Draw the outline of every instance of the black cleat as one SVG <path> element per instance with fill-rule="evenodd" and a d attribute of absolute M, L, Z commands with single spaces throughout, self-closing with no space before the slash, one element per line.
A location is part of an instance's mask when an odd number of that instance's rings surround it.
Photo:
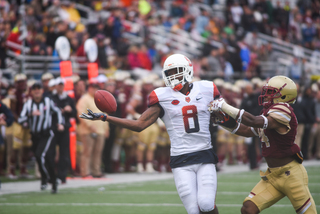
<path fill-rule="evenodd" d="M 45 190 L 47 188 L 47 184 L 41 184 L 41 185 L 40 189 L 43 190 Z"/>

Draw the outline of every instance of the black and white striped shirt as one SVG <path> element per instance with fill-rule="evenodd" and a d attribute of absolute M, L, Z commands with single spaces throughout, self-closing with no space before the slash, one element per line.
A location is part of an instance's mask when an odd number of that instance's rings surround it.
<path fill-rule="evenodd" d="M 64 124 L 64 119 L 59 108 L 55 106 L 54 102 L 49 98 L 48 97 L 44 97 L 39 103 L 34 102 L 31 98 L 26 102 L 25 102 L 22 110 L 18 119 L 18 123 L 22 124 L 26 122 L 27 122 L 30 129 L 31 133 L 41 133 L 41 132 L 49 130 L 54 125 L 58 125 L 56 124 L 52 124 L 52 114 L 55 113 L 57 114 L 58 124 Z M 40 112 L 40 116 L 34 116 L 33 117 L 32 112 L 37 110 Z"/>

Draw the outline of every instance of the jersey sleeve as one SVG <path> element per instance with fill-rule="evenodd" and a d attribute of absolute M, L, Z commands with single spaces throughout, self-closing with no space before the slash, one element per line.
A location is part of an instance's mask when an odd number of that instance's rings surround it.
<path fill-rule="evenodd" d="M 157 94 L 156 95 L 155 91 L 152 91 L 149 96 L 148 99 L 148 107 L 152 106 L 159 103 L 159 100 Z"/>
<path fill-rule="evenodd" d="M 220 98 L 220 93 L 216 85 L 213 83 L 213 99 L 216 99 Z"/>
<path fill-rule="evenodd" d="M 275 105 L 268 111 L 268 115 L 274 119 L 278 122 L 290 128 L 289 123 L 291 120 L 291 110 L 284 104 L 278 104 L 280 105 Z"/>

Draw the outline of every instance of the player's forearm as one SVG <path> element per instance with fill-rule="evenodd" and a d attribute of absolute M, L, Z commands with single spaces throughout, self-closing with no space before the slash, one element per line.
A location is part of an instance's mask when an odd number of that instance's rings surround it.
<path fill-rule="evenodd" d="M 140 132 L 143 130 L 147 127 L 147 124 L 140 122 L 142 121 L 134 120 L 130 120 L 128 119 L 115 117 L 111 116 L 107 116 L 107 121 L 118 126 L 123 127 L 121 128 L 126 128 L 133 131 Z"/>
<path fill-rule="evenodd" d="M 247 126 L 257 128 L 263 128 L 265 122 L 263 117 L 261 116 L 255 116 L 247 112 L 244 112 L 242 117 L 242 121 L 241 123 Z"/>
<path fill-rule="evenodd" d="M 243 109 L 241 109 L 241 110 L 230 105 L 225 102 L 224 102 L 221 107 L 221 109 L 237 121 L 250 127 L 258 128 L 262 128 L 265 126 L 266 122 L 263 116 L 255 116 L 247 112 Z"/>
<path fill-rule="evenodd" d="M 254 134 L 251 128 L 252 127 L 249 127 L 245 125 L 241 124 L 239 128 L 235 133 L 235 134 L 245 137 L 252 137 L 256 136 L 255 133 Z"/>

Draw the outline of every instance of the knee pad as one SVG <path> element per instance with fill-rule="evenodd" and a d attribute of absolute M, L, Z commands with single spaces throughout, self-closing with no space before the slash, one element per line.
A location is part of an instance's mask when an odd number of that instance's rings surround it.
<path fill-rule="evenodd" d="M 201 211 L 204 212 L 208 212 L 214 210 L 215 206 L 215 202 L 206 197 L 202 199 L 200 199 L 198 200 L 198 204 L 200 208 Z"/>

